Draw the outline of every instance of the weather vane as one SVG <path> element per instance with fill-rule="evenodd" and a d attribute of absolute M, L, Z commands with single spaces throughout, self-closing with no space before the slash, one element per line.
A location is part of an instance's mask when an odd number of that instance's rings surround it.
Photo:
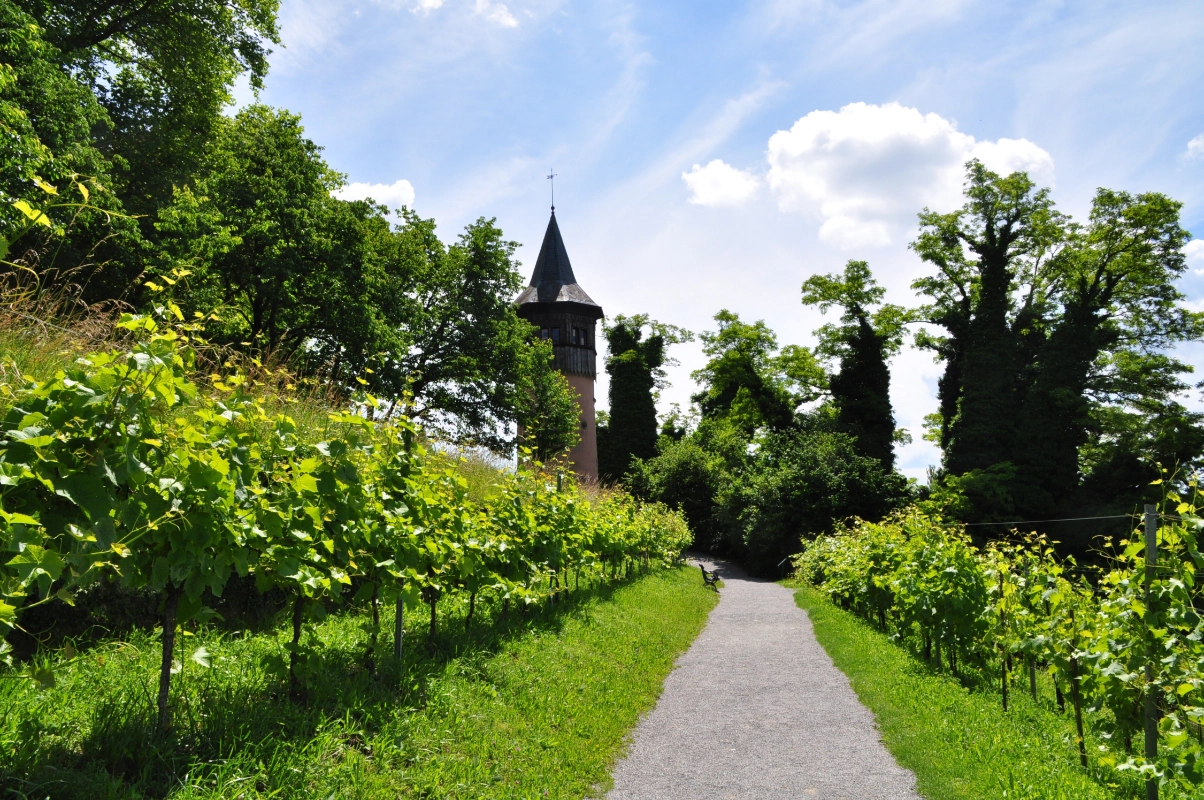
<path fill-rule="evenodd" d="M 551 207 L 554 212 L 555 207 L 554 204 L 554 179 L 556 176 L 556 174 L 550 170 L 550 172 L 547 178 L 551 183 L 551 197 L 552 203 Z"/>

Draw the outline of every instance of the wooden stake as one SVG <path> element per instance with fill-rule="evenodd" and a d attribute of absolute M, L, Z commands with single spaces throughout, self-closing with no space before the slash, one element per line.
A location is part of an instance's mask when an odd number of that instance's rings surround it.
<path fill-rule="evenodd" d="M 1147 661 L 1145 667 L 1145 680 L 1146 684 L 1144 713 L 1145 753 L 1146 760 L 1152 764 L 1157 761 L 1158 739 L 1158 713 L 1154 677 L 1155 644 L 1147 625 Z M 1146 553 L 1145 576 L 1145 604 L 1148 615 L 1153 599 L 1153 585 L 1157 558 L 1157 518 L 1155 504 L 1145 504 L 1145 537 Z M 1146 800 L 1158 800 L 1159 788 L 1157 778 L 1151 777 L 1146 780 Z"/>

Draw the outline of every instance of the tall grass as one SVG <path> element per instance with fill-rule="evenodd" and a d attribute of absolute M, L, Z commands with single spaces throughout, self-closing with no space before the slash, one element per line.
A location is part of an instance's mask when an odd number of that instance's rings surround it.
<path fill-rule="evenodd" d="M 0 406 L 6 408 L 11 401 L 12 388 L 27 379 L 44 380 L 70 365 L 79 356 L 112 344 L 114 334 L 115 305 L 87 306 L 78 301 L 78 291 L 69 285 L 49 288 L 53 275 L 21 271 L 0 274 Z"/>

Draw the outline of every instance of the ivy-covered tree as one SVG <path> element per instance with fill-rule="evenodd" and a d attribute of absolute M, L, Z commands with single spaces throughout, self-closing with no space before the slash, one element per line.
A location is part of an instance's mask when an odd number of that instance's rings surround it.
<path fill-rule="evenodd" d="M 840 428 L 853 437 L 861 454 L 878 460 L 888 472 L 894 467 L 895 423 L 889 394 L 890 380 L 889 360 L 902 346 L 909 313 L 900 306 L 881 303 L 886 291 L 876 283 L 866 261 L 849 260 L 842 274 L 813 275 L 802 284 L 803 304 L 816 306 L 824 313 L 835 306 L 843 310 L 839 324 L 826 324 L 816 331 L 819 342 L 817 354 L 839 364 L 838 371 L 827 381 Z"/>
<path fill-rule="evenodd" d="M 945 326 L 951 337 L 935 343 L 946 360 L 946 375 L 941 387 L 942 411 L 948 414 L 942 427 L 946 468 L 955 475 L 1009 460 L 1018 427 L 1017 378 L 1023 338 L 1031 331 L 1024 323 L 1041 312 L 1044 265 L 1060 237 L 1062 218 L 1054 209 L 1047 189 L 1038 189 L 1024 172 L 1001 177 L 974 160 L 967 164 L 966 205 L 957 211 L 942 215 L 925 209 L 920 215 L 920 234 L 911 247 L 925 260 L 937 266 L 938 275 L 917 281 L 913 287 L 934 300 L 927 316 L 932 323 Z M 1021 292 L 1019 307 L 1015 306 L 1017 281 L 1024 281 L 1030 291 Z"/>
<path fill-rule="evenodd" d="M 1020 172 L 1003 178 L 973 161 L 967 165 L 967 205 L 952 214 L 921 213 L 921 233 L 912 246 L 938 272 L 913 284 L 930 302 L 921 312 L 926 320 L 945 329 L 944 336 L 920 335 L 916 341 L 935 350 L 947 367 L 940 384 L 939 440 L 945 452 L 944 471 L 960 485 L 976 486 L 972 516 L 1033 517 L 1085 509 L 1126 508 L 1137 502 L 1159 459 L 1188 464 L 1200 457 L 1199 420 L 1174 399 L 1188 388 L 1180 376 L 1191 369 L 1166 352 L 1175 345 L 1204 335 L 1204 319 L 1182 306 L 1183 296 L 1174 284 L 1185 268 L 1181 249 L 1189 237 L 1179 224 L 1180 204 L 1154 192 L 1139 195 L 1100 189 L 1087 224 L 1077 224 L 1054 209 L 1047 193 Z"/>
<path fill-rule="evenodd" d="M 1204 317 L 1179 305 L 1184 297 L 1173 285 L 1186 268 L 1181 249 L 1190 236 L 1178 223 L 1181 204 L 1155 192 L 1138 195 L 1101 189 L 1097 192 L 1087 226 L 1070 230 L 1067 249 L 1051 270 L 1048 293 L 1058 310 L 1051 317 L 1031 368 L 1032 378 L 1025 388 L 1019 427 L 1020 438 L 1031 446 L 1017 448 L 1014 459 L 1019 469 L 1025 506 L 1033 512 L 1052 512 L 1080 483 L 1080 449 L 1088 442 L 1093 421 L 1092 406 L 1109 393 L 1121 392 L 1126 383 L 1133 398 L 1167 407 L 1176 394 L 1189 388 L 1177 376 L 1191 369 L 1165 354 L 1166 347 L 1204 335 Z"/>
<path fill-rule="evenodd" d="M 603 481 L 618 482 L 627 471 L 633 459 L 648 459 L 656 456 L 658 439 L 656 403 L 658 389 L 662 387 L 665 375 L 664 366 L 672 362 L 665 356 L 668 345 L 691 340 L 693 336 L 687 331 L 651 320 L 645 315 L 619 316 L 603 327 L 608 344 L 606 367 L 609 378 L 609 415 L 606 427 L 598 427 L 599 471 Z"/>

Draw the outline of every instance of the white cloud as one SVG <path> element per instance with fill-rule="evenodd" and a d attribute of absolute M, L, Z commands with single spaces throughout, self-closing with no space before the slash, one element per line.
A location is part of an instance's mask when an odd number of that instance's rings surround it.
<path fill-rule="evenodd" d="M 340 40 L 352 18 L 343 3 L 334 3 L 323 0 L 294 0 L 282 5 L 279 16 L 281 38 L 287 45 L 276 50 L 271 59 L 272 72 L 286 74 L 305 67 L 315 56 L 326 55 L 338 51 Z"/>
<path fill-rule="evenodd" d="M 443 5 L 445 0 L 418 0 L 417 4 L 412 9 L 413 13 L 423 12 L 428 13 L 439 8 Z"/>
<path fill-rule="evenodd" d="M 1195 265 L 1202 268 L 1193 269 L 1196 275 L 1204 275 L 1204 239 L 1196 239 L 1187 243 L 1182 250 L 1187 260 L 1189 265 Z"/>
<path fill-rule="evenodd" d="M 413 208 L 415 192 L 411 183 L 407 180 L 401 179 L 390 185 L 357 182 L 348 184 L 335 192 L 335 196 L 345 200 L 360 200 L 370 198 L 378 202 L 383 203 L 393 210 L 399 210 L 402 206 Z"/>
<path fill-rule="evenodd" d="M 509 10 L 507 6 L 501 3 L 494 3 L 489 0 L 476 0 L 474 11 L 487 19 L 503 26 L 512 28 L 518 26 L 518 21 Z"/>
<path fill-rule="evenodd" d="M 1054 177 L 1054 160 L 1049 153 L 1034 143 L 1026 139 L 1001 138 L 994 142 L 986 140 L 975 142 L 969 155 L 980 160 L 988 168 L 1001 174 L 1008 174 L 1018 171 L 1027 172 L 1032 179 L 1040 185 L 1052 188 L 1055 184 Z M 968 137 L 972 142 L 974 137 Z"/>
<path fill-rule="evenodd" d="M 750 198 L 755 192 L 759 183 L 758 179 L 747 172 L 736 169 L 719 159 L 714 159 L 704 167 L 696 163 L 690 172 L 683 172 L 681 177 L 691 192 L 690 203 L 713 207 L 736 206 Z"/>
<path fill-rule="evenodd" d="M 958 131 L 955 123 L 934 113 L 925 113 L 893 102 L 879 106 L 859 102 L 844 106 L 839 112 L 816 110 L 797 120 L 789 131 L 779 131 L 770 138 L 768 149 L 768 182 L 783 211 L 800 211 L 821 220 L 820 239 L 842 248 L 891 245 L 910 229 L 921 207 L 947 211 L 960 205 L 965 161 L 976 157 L 992 170 L 1004 173 L 1026 169 L 1039 184 L 1052 184 L 1054 161 L 1047 152 L 1026 139 L 975 140 L 973 136 Z"/>
<path fill-rule="evenodd" d="M 1201 133 L 1189 141 L 1186 148 L 1185 157 L 1190 160 L 1195 160 L 1204 158 L 1204 133 Z"/>

